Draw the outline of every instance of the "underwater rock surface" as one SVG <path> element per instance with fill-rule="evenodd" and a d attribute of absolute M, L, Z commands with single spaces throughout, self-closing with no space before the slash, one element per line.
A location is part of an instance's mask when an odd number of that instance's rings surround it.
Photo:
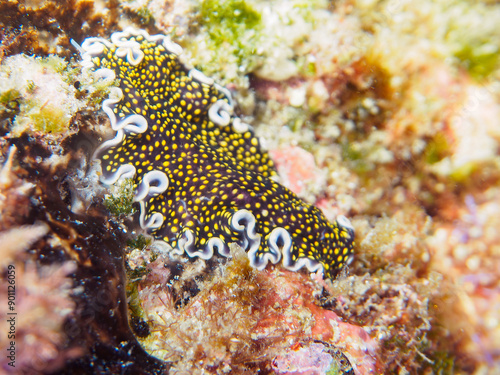
<path fill-rule="evenodd" d="M 265 374 L 330 373 L 495 373 L 500 371 L 500 281 L 499 188 L 500 36 L 497 25 L 500 9 L 497 3 L 448 0 L 413 2 L 322 1 L 200 0 L 164 0 L 100 2 L 78 0 L 65 2 L 0 3 L 0 254 L 0 330 L 8 333 L 9 282 L 15 269 L 16 286 L 15 369 L 6 357 L 0 360 L 1 372 L 27 374 L 70 374 L 261 373 Z M 334 223 L 340 214 L 348 216 L 355 231 L 355 259 L 332 281 L 305 267 L 294 273 L 269 256 L 267 266 L 257 271 L 245 251 L 245 241 L 233 233 L 227 234 L 225 251 L 228 257 L 192 258 L 179 250 L 172 235 L 173 220 L 165 219 L 161 237 L 139 222 L 155 223 L 147 212 L 163 213 L 161 209 L 141 210 L 141 199 L 136 200 L 141 179 L 107 186 L 99 182 L 103 175 L 91 156 L 100 145 L 116 136 L 102 107 L 120 81 L 99 78 L 79 67 L 80 52 L 73 44 L 92 37 L 106 39 L 129 25 L 150 35 L 165 34 L 185 50 L 179 59 L 188 73 L 193 67 L 222 84 L 207 97 L 231 103 L 230 119 L 238 118 L 253 128 L 250 139 L 269 152 L 269 172 L 275 164 L 279 173 L 266 186 L 281 183 L 319 211 L 324 222 Z M 0 347 L 6 353 L 11 340 L 1 336 Z M 201 239 L 201 229 L 195 224 L 191 230 Z M 162 181 L 151 179 L 153 189 Z M 283 247 L 285 236 L 275 242 Z"/>

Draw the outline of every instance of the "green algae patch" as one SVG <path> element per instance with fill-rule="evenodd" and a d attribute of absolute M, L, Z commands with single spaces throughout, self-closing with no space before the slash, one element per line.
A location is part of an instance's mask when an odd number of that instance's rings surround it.
<path fill-rule="evenodd" d="M 136 249 L 141 250 L 145 248 L 147 246 L 151 244 L 151 239 L 141 234 L 140 234 L 136 237 L 130 238 L 127 242 L 127 246 L 132 249 Z"/>
<path fill-rule="evenodd" d="M 234 63 L 241 69 L 247 71 L 251 71 L 256 64 L 256 56 L 258 47 L 262 39 L 262 31 L 261 14 L 256 10 L 251 2 L 243 0 L 206 0 L 201 5 L 199 9 L 198 23 L 202 28 L 202 33 L 206 35 L 202 43 L 206 43 L 206 48 L 215 52 L 218 56 L 214 56 L 216 61 L 207 62 L 198 68 L 210 74 L 214 71 L 220 70 L 220 67 L 230 63 Z M 217 64 L 217 66 L 212 66 L 212 64 Z"/>
<path fill-rule="evenodd" d="M 2 120 L 8 118 L 12 119 L 19 111 L 19 106 L 22 95 L 18 90 L 14 89 L 7 89 L 7 90 L 0 92 L 0 119 Z"/>
<path fill-rule="evenodd" d="M 28 56 L 23 54 L 6 57 L 0 64 L 0 120 L 6 120 L 3 125 L 13 136 L 17 137 L 25 133 L 50 134 L 57 137 L 66 136 L 78 128 L 70 126 L 74 115 L 83 108 L 94 109 L 108 96 L 110 87 L 114 84 L 116 80 L 106 79 L 98 79 L 84 73 L 74 65 L 69 63 L 62 58 L 54 55 L 43 57 Z"/>
<path fill-rule="evenodd" d="M 343 159 L 350 162 L 350 168 L 358 174 L 363 175 L 373 170 L 373 166 L 372 166 L 365 160 L 366 156 L 364 150 L 352 143 L 344 142 L 342 145 L 342 153 Z"/>
<path fill-rule="evenodd" d="M 444 351 L 436 351 L 433 358 L 432 369 L 435 374 L 450 375 L 454 374 L 455 364 L 455 357 L 451 353 Z"/>
<path fill-rule="evenodd" d="M 26 107 L 31 107 L 31 110 L 27 111 L 27 116 L 23 119 L 32 130 L 39 131 L 45 133 L 57 133 L 64 132 L 68 127 L 69 119 L 64 111 L 59 107 L 51 105 L 41 106 L 37 103 L 27 103 Z M 23 123 L 18 121 L 19 125 Z"/>
<path fill-rule="evenodd" d="M 112 215 L 117 217 L 131 215 L 137 210 L 133 207 L 134 199 L 134 184 L 132 179 L 125 179 L 116 189 L 112 194 L 106 197 L 104 201 L 105 206 L 109 211 Z"/>
<path fill-rule="evenodd" d="M 326 373 L 326 375 L 341 375 L 343 374 L 342 370 L 338 365 L 336 362 L 333 362 L 329 368 Z"/>
<path fill-rule="evenodd" d="M 145 1 L 125 0 L 121 5 L 125 9 L 134 14 L 140 19 L 141 23 L 145 25 L 151 23 L 155 18 L 153 13 L 151 9 L 150 10 L 151 5 L 151 1 Z"/>
<path fill-rule="evenodd" d="M 468 181 L 473 173 L 478 170 L 478 165 L 479 163 L 474 161 L 470 161 L 456 168 L 451 172 L 450 177 L 452 180 L 458 183 L 464 183 Z"/>
<path fill-rule="evenodd" d="M 236 46 L 244 48 L 244 49 L 249 47 L 241 45 L 240 36 L 244 33 L 250 30 L 260 29 L 261 15 L 247 1 L 241 0 L 207 0 L 202 3 L 200 11 L 201 20 L 201 24 L 207 27 L 208 33 L 215 44 L 220 45 L 224 43 L 229 43 Z"/>
<path fill-rule="evenodd" d="M 480 44 L 476 46 L 468 44 L 461 47 L 462 48 L 455 52 L 455 56 L 462 64 L 472 77 L 479 81 L 486 79 L 493 73 L 500 68 L 500 57 L 498 47 L 491 44 Z"/>
<path fill-rule="evenodd" d="M 450 153 L 450 146 L 448 141 L 444 135 L 438 132 L 428 143 L 424 153 L 425 159 L 428 164 L 434 164 L 440 161 Z"/>
<path fill-rule="evenodd" d="M 44 134 L 63 134 L 69 130 L 71 119 L 77 111 L 85 106 L 85 102 L 76 97 L 77 91 L 73 84 L 76 79 L 76 72 L 74 68 L 69 68 L 69 64 L 64 59 L 53 55 L 43 58 L 18 54 L 4 59 L 0 66 L 0 117 L 9 119 L 10 132 L 14 136 L 19 136 L 24 133 L 38 132 Z"/>

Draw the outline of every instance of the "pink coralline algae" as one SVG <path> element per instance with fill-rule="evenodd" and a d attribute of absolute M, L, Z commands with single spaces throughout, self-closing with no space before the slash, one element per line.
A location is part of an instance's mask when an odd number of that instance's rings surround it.
<path fill-rule="evenodd" d="M 294 192 L 296 194 L 300 196 L 305 192 L 307 185 L 311 184 L 315 184 L 322 178 L 319 170 L 315 163 L 314 156 L 309 152 L 300 147 L 294 146 L 290 146 L 288 147 L 284 147 L 270 151 L 270 154 L 276 166 L 284 185 Z"/>
<path fill-rule="evenodd" d="M 216 271 L 211 281 L 194 283 L 189 278 L 198 279 L 206 267 L 200 261 L 185 265 L 184 274 L 176 281 L 165 283 L 165 261 L 168 265 L 172 260 L 158 258 L 148 265 L 150 272 L 137 285 L 138 300 L 134 300 L 134 309 L 144 311 L 144 318 L 149 322 L 151 335 L 141 340 L 150 353 L 163 360 L 174 361 L 176 369 L 190 369 L 194 372 L 209 368 L 227 368 L 237 373 L 256 365 L 260 368 L 267 368 L 271 362 L 282 363 L 280 355 L 300 342 L 318 340 L 341 351 L 357 374 L 368 374 L 376 368 L 378 343 L 371 339 L 363 328 L 344 321 L 331 310 L 318 306 L 318 298 L 321 293 L 321 285 L 300 273 L 271 267 L 259 272 L 249 266 L 245 253 L 237 247 L 232 247 L 233 261 Z M 179 297 L 185 297 L 188 289 L 200 289 L 198 293 L 179 306 Z"/>

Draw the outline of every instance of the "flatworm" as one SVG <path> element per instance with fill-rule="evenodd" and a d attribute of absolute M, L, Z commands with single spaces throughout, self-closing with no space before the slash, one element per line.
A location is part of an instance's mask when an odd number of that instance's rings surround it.
<path fill-rule="evenodd" d="M 234 104 L 230 92 L 196 69 L 189 69 L 178 60 L 183 49 L 164 35 L 151 36 L 144 31 L 130 29 L 112 34 L 110 41 L 99 38 L 87 38 L 82 45 L 83 68 L 94 72 L 98 77 L 117 81 L 119 86 L 113 88 L 108 98 L 102 104 L 116 135 L 99 146 L 93 157 L 101 163 L 103 184 L 113 184 L 124 178 L 134 178 L 135 200 L 140 205 L 139 222 L 141 227 L 150 231 L 156 239 L 170 245 L 176 253 L 209 260 L 216 252 L 225 257 L 230 255 L 228 244 L 236 242 L 247 251 L 251 266 L 261 270 L 270 262 L 275 264 L 282 260 L 283 267 L 296 271 L 305 266 L 311 272 L 322 270 L 327 277 L 334 277 L 351 256 L 353 249 L 354 230 L 349 221 L 340 215 L 334 223 L 328 222 L 319 209 L 303 202 L 293 193 L 271 179 L 277 173 L 269 156 L 263 151 L 251 127 L 234 114 Z"/>

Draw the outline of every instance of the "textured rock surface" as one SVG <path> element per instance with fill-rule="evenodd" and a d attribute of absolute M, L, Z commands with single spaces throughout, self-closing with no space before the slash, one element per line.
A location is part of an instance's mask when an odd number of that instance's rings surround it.
<path fill-rule="evenodd" d="M 217 0 L 196 1 L 147 0 L 103 2 L 69 1 L 63 7 L 56 1 L 0 3 L 0 56 L 2 87 L 0 103 L 0 237 L 4 243 L 0 287 L 6 291 L 6 267 L 13 264 L 19 271 L 19 311 L 30 325 L 19 324 L 17 365 L 20 373 L 115 373 L 124 368 L 133 373 L 245 373 L 331 371 L 337 349 L 358 375 L 373 369 L 378 373 L 494 373 L 500 371 L 499 266 L 498 208 L 500 196 L 499 141 L 499 6 L 492 1 L 466 2 L 455 0 L 421 1 L 303 1 Z M 137 228 L 137 217 L 126 216 L 127 188 L 111 191 L 98 184 L 99 172 L 91 164 L 91 154 L 99 144 L 113 136 L 105 115 L 98 110 L 114 82 L 97 81 L 81 73 L 76 63 L 79 53 L 69 40 L 79 43 L 92 35 L 105 38 L 131 24 L 151 34 L 167 33 L 184 48 L 184 62 L 223 82 L 235 99 L 235 114 L 253 126 L 261 144 L 279 158 L 296 149 L 284 162 L 304 199 L 317 205 L 331 222 L 340 214 L 350 217 L 356 232 L 356 259 L 333 283 L 306 272 L 289 272 L 278 266 L 257 272 L 236 255 L 226 261 L 190 261 L 170 253 Z M 17 60 L 37 71 L 42 61 L 65 61 L 62 68 L 51 66 L 30 81 L 14 80 Z M 306 352 L 328 367 L 314 368 L 302 361 Z M 36 108 L 48 126 L 35 127 L 30 108 Z M 53 101 L 65 114 L 50 122 Z M 27 108 L 30 99 L 46 95 L 51 99 Z M 27 350 L 40 354 L 40 361 L 25 355 Z"/>

